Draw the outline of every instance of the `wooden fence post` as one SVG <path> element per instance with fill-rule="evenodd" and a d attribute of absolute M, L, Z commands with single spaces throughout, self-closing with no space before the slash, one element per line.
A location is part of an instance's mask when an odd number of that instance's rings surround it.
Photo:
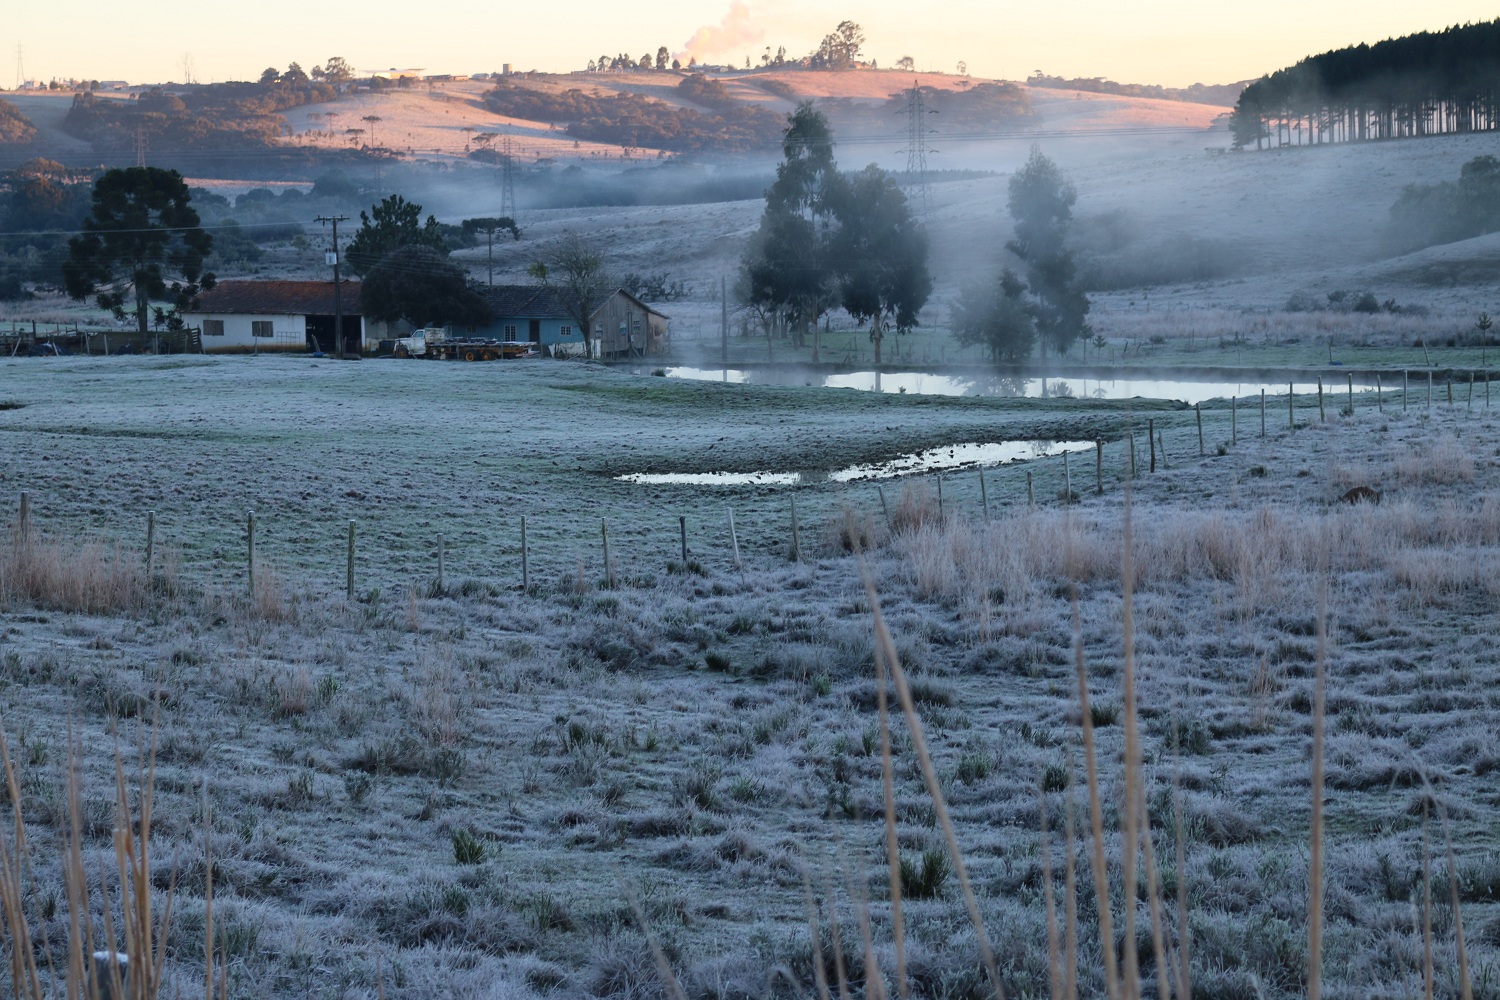
<path fill-rule="evenodd" d="M 347 600 L 353 601 L 355 596 L 355 563 L 356 541 L 356 520 L 349 520 L 347 530 L 346 594 Z"/>
<path fill-rule="evenodd" d="M 1073 495 L 1071 488 L 1071 479 L 1068 454 L 1065 450 L 1062 455 L 1063 459 L 1065 482 L 1064 497 L 1065 503 L 1071 503 Z"/>
<path fill-rule="evenodd" d="M 606 519 L 601 519 L 601 529 L 602 551 L 604 565 L 606 586 L 612 590 L 615 584 L 613 570 L 609 552 L 609 543 Z"/>
<path fill-rule="evenodd" d="M 938 474 L 936 478 L 937 486 L 937 496 L 939 511 L 939 518 L 940 522 L 945 521 L 945 514 L 943 490 L 943 482 L 941 474 Z"/>
<path fill-rule="evenodd" d="M 1168 459 L 1164 443 L 1164 431 L 1158 434 L 1157 443 L 1157 449 L 1160 453 L 1163 470 L 1169 467 Z"/>
<path fill-rule="evenodd" d="M 1294 385 L 1289 382 L 1289 395 L 1288 399 L 1289 409 L 1289 430 L 1295 430 L 1294 399 Z"/>
<path fill-rule="evenodd" d="M 523 593 L 530 593 L 529 574 L 529 559 L 526 515 L 522 515 L 520 520 L 521 550 L 521 563 L 523 583 Z"/>
<path fill-rule="evenodd" d="M 1403 370 L 1402 399 L 1402 408 L 1404 412 L 1408 409 L 1409 385 L 1409 370 Z"/>
<path fill-rule="evenodd" d="M 254 598 L 255 592 L 256 555 L 255 550 L 255 514 L 250 510 L 247 514 L 247 530 L 246 534 L 247 542 L 248 592 Z"/>
<path fill-rule="evenodd" d="M 732 508 L 728 509 L 728 520 L 732 546 L 735 567 L 737 569 L 741 568 L 741 562 L 737 539 L 737 535 Z"/>
<path fill-rule="evenodd" d="M 685 572 L 686 571 L 688 559 L 688 553 L 685 515 L 680 515 L 679 520 L 681 551 L 681 561 Z"/>
<path fill-rule="evenodd" d="M 29 491 L 22 491 L 20 494 L 17 527 L 17 537 L 24 544 L 29 541 L 29 519 L 30 497 Z"/>
<path fill-rule="evenodd" d="M 1263 388 L 1260 392 L 1260 437 L 1266 437 L 1266 393 Z"/>
<path fill-rule="evenodd" d="M 987 489 L 983 466 L 978 469 L 979 475 L 979 482 L 981 490 L 981 496 L 984 518 L 987 523 L 990 519 L 990 514 L 987 495 Z"/>
<path fill-rule="evenodd" d="M 145 575 L 148 588 L 151 584 L 153 572 L 155 529 L 155 518 L 154 511 L 147 511 L 147 522 L 145 552 Z"/>
<path fill-rule="evenodd" d="M 1446 386 L 1447 400 L 1447 404 L 1450 408 L 1454 405 L 1453 386 L 1453 381 L 1451 375 L 1447 380 Z"/>
<path fill-rule="evenodd" d="M 1377 405 L 1378 411 L 1383 413 L 1382 379 L 1380 373 L 1376 371 Z"/>
<path fill-rule="evenodd" d="M 1096 495 L 1103 495 L 1102 470 L 1103 444 L 1101 439 L 1096 439 Z"/>
<path fill-rule="evenodd" d="M 1026 474 L 1028 501 L 1028 505 L 1034 508 L 1035 504 L 1034 491 L 1033 475 L 1032 471 L 1027 470 Z"/>
<path fill-rule="evenodd" d="M 1129 458 L 1129 476 L 1132 481 L 1137 477 L 1136 463 L 1136 445 L 1133 430 L 1129 434 L 1128 450 Z"/>
<path fill-rule="evenodd" d="M 1348 410 L 1351 417 L 1354 415 L 1354 401 L 1352 383 L 1352 373 L 1347 374 L 1348 384 Z"/>
<path fill-rule="evenodd" d="M 1232 396 L 1231 401 L 1231 445 L 1237 445 L 1237 396 Z"/>
<path fill-rule="evenodd" d="M 1200 458 L 1205 456 L 1205 451 L 1201 411 L 1199 404 L 1195 403 L 1194 406 Z"/>
<path fill-rule="evenodd" d="M 891 530 L 892 526 L 885 494 L 882 486 L 877 484 L 877 489 L 883 514 L 887 527 L 888 531 Z"/>
<path fill-rule="evenodd" d="M 1153 474 L 1156 470 L 1156 441 L 1154 427 L 1154 419 L 1148 419 L 1148 443 L 1150 447 L 1149 467 L 1148 471 Z"/>
<path fill-rule="evenodd" d="M 795 496 L 791 496 L 791 503 L 792 562 L 801 562 L 800 537 L 798 520 L 795 501 Z"/>
<path fill-rule="evenodd" d="M 1326 415 L 1324 403 L 1324 390 L 1322 377 L 1320 375 L 1317 380 L 1317 385 L 1318 403 L 1320 418 L 1320 422 L 1326 422 Z"/>

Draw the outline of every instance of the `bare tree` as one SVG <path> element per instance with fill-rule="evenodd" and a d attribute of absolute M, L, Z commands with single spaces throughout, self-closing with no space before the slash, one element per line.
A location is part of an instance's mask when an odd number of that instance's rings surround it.
<path fill-rule="evenodd" d="M 568 231 L 562 242 L 528 268 L 528 273 L 557 294 L 561 305 L 583 334 L 586 358 L 592 359 L 592 317 L 619 286 L 607 272 L 602 257 L 574 232 Z"/>

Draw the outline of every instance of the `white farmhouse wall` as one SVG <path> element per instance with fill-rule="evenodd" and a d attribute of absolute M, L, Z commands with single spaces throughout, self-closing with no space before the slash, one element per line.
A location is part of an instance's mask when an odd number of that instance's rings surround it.
<path fill-rule="evenodd" d="M 186 325 L 205 329 L 205 321 L 218 321 L 223 323 L 223 335 L 202 335 L 203 350 L 207 353 L 218 351 L 241 351 L 258 349 L 281 350 L 302 349 L 306 344 L 306 323 L 303 315 L 261 315 L 239 314 L 187 313 L 184 317 Z M 255 322 L 268 322 L 272 324 L 272 337 L 257 337 L 253 335 Z"/>

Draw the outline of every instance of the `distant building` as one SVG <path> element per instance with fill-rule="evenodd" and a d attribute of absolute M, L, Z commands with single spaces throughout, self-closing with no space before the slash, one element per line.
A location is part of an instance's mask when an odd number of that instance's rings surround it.
<path fill-rule="evenodd" d="M 490 324 L 452 331 L 457 334 L 531 343 L 547 354 L 583 353 L 584 333 L 563 305 L 555 290 L 535 285 L 496 285 L 478 289 L 492 310 Z M 617 290 L 594 313 L 591 324 L 596 356 L 604 357 L 624 357 L 663 353 L 668 343 L 669 318 L 623 290 Z"/>
<path fill-rule="evenodd" d="M 198 296 L 194 307 L 184 312 L 185 324 L 200 329 L 204 352 L 238 353 L 264 351 L 332 350 L 335 324 L 334 287 L 332 281 L 288 281 L 226 280 Z M 359 282 L 345 281 L 341 287 L 344 351 L 354 352 L 372 348 L 380 338 L 401 335 L 411 329 L 409 324 L 389 324 L 367 319 L 362 314 Z"/>

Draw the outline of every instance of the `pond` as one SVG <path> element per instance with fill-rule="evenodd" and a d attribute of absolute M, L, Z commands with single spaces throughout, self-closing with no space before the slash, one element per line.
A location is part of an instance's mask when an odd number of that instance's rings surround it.
<path fill-rule="evenodd" d="M 664 370 L 666 377 L 743 384 L 843 388 L 890 393 L 959 396 L 1122 399 L 1139 398 L 1173 400 L 1194 404 L 1217 398 L 1253 398 L 1263 391 L 1269 396 L 1285 395 L 1288 382 L 1204 380 L 1157 378 L 1024 377 L 988 372 L 961 375 L 914 371 L 879 372 L 870 370 L 841 373 L 830 373 L 799 367 L 711 368 L 676 366 L 663 369 L 634 368 L 635 373 L 645 375 Z M 1341 376 L 1325 383 L 1325 392 L 1336 396 L 1347 391 L 1347 384 Z M 1316 394 L 1317 381 L 1296 381 L 1296 394 Z M 1355 380 L 1355 393 L 1374 391 L 1374 385 Z M 1393 372 L 1386 391 L 1399 391 L 1399 375 Z"/>
<path fill-rule="evenodd" d="M 882 463 L 852 466 L 833 471 L 822 470 L 688 473 L 635 473 L 618 476 L 618 480 L 632 483 L 707 486 L 732 486 L 753 485 L 766 486 L 795 485 L 819 482 L 847 482 L 891 478 L 914 473 L 993 466 L 1091 449 L 1095 446 L 1092 441 L 999 441 L 955 444 L 900 456 Z"/>

